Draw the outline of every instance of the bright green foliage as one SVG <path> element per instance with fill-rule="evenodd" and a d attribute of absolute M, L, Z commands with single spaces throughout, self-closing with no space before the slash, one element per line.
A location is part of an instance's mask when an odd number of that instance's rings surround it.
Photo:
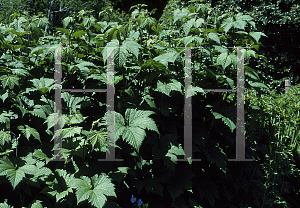
<path fill-rule="evenodd" d="M 36 139 L 42 143 L 40 139 L 40 137 L 39 133 L 36 131 L 37 130 L 27 125 L 24 126 L 26 127 L 22 126 L 18 126 L 18 130 L 22 130 L 21 131 L 26 138 L 27 138 L 28 140 L 31 135 Z"/>
<path fill-rule="evenodd" d="M 146 135 L 145 129 L 155 131 L 159 134 L 157 127 L 153 119 L 149 117 L 151 115 L 155 113 L 151 111 L 145 111 L 133 109 L 127 109 L 125 113 L 125 120 L 122 115 L 118 113 L 115 113 L 116 119 L 115 123 L 116 121 L 115 130 L 116 134 L 115 136 L 116 140 L 119 139 L 120 135 L 121 137 L 138 151 L 139 151 L 141 145 Z M 110 129 L 107 130 L 110 131 Z"/>
<path fill-rule="evenodd" d="M 3 88 L 5 88 L 7 86 L 11 89 L 13 89 L 15 85 L 19 85 L 18 80 L 19 82 L 19 77 L 15 75 L 10 75 L 12 76 L 6 75 L 4 75 L 0 77 L 0 79 L 2 83 Z"/>
<path fill-rule="evenodd" d="M 43 16 L 33 15 L 31 19 L 26 15 L 13 14 L 8 24 L 0 26 L 0 77 L 1 81 L 0 146 L 0 183 L 4 190 L 13 190 L 1 195 L 0 202 L 18 207 L 127 207 L 133 194 L 142 200 L 145 207 L 268 207 L 282 204 L 286 207 L 297 207 L 299 176 L 299 113 L 292 110 L 298 106 L 297 93 L 275 100 L 260 96 L 265 93 L 268 83 L 261 81 L 261 74 L 256 66 L 246 61 L 268 61 L 268 56 L 261 55 L 261 41 L 270 38 L 259 27 L 256 16 L 233 8 L 221 10 L 217 7 L 211 7 L 209 3 L 177 1 L 171 1 L 160 21 L 156 21 L 143 4 L 133 6 L 127 16 L 118 15 L 109 7 L 101 11 L 88 11 L 80 9 L 72 15 L 63 14 L 50 36 L 44 29 L 52 24 Z M 236 94 L 232 92 L 219 93 L 202 91 L 205 89 L 236 89 L 238 57 L 236 47 L 247 46 L 244 50 L 245 85 L 246 91 L 245 102 L 246 158 L 254 158 L 252 162 L 227 162 L 228 158 L 236 158 Z M 107 94 L 98 92 L 61 92 L 62 112 L 56 112 L 54 89 L 106 89 L 106 84 L 114 86 L 114 111 L 106 112 Z M 192 157 L 186 162 L 176 160 L 186 155 L 184 123 L 185 95 L 192 98 Z M 192 85 L 185 89 L 185 47 L 192 47 Z M 108 145 L 115 145 L 115 158 L 125 161 L 100 162 L 106 155 Z M 60 87 L 54 84 L 54 62 L 61 65 L 62 78 Z M 114 78 L 107 81 L 107 70 L 113 61 Z M 62 128 L 54 133 L 52 128 L 58 123 Z M 62 155 L 62 161 L 50 161 L 58 158 Z M 59 52 L 62 60 L 55 60 Z M 62 141 L 57 144 L 59 135 Z M 201 162 L 191 161 L 200 158 Z"/>
<path fill-rule="evenodd" d="M 22 181 L 25 176 L 25 173 L 28 174 L 34 175 L 34 172 L 36 167 L 33 165 L 25 165 L 21 167 L 16 167 L 16 165 L 11 162 L 7 156 L 5 156 L 1 159 L 0 170 L 1 171 L 0 174 L 2 176 L 6 176 L 10 182 L 14 190 L 18 184 Z"/>
<path fill-rule="evenodd" d="M 170 92 L 173 91 L 177 91 L 182 92 L 181 86 L 182 87 L 181 83 L 176 80 L 172 79 L 171 81 L 170 79 L 171 83 L 163 83 L 160 81 L 159 80 L 157 84 L 157 88 L 156 90 L 162 93 L 168 95 L 166 96 L 170 96 Z"/>
<path fill-rule="evenodd" d="M 102 174 L 103 175 L 98 176 L 98 173 L 91 178 L 91 179 L 85 176 L 82 176 L 81 179 L 73 179 L 70 183 L 70 187 L 76 189 L 77 206 L 81 201 L 87 200 L 94 206 L 98 208 L 102 208 L 107 200 L 106 196 L 112 196 L 116 197 L 115 192 L 114 184 L 111 181 L 107 176 Z"/>

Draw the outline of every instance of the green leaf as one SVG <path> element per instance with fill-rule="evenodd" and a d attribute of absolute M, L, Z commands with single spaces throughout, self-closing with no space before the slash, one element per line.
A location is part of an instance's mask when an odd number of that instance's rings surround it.
<path fill-rule="evenodd" d="M 86 32 L 83 30 L 79 30 L 73 33 L 72 34 L 72 38 L 76 37 L 77 38 L 81 38 L 81 37 L 86 35 Z"/>
<path fill-rule="evenodd" d="M 83 115 L 79 112 L 81 111 L 77 111 L 76 113 L 69 116 L 70 118 L 69 122 L 67 122 L 71 125 L 74 124 L 78 124 L 84 121 L 88 116 L 87 117 L 83 117 Z"/>
<path fill-rule="evenodd" d="M 195 18 L 188 20 L 183 26 L 183 32 L 184 30 L 186 37 L 190 31 L 191 27 L 193 26 L 195 22 Z"/>
<path fill-rule="evenodd" d="M 81 106 L 79 105 L 77 105 L 81 102 L 85 100 L 85 98 L 83 97 L 76 97 L 70 93 L 68 92 L 65 92 L 61 93 L 61 95 L 65 103 L 66 101 L 68 108 L 70 108 L 74 111 L 72 112 L 76 112 L 79 107 L 80 110 Z"/>
<path fill-rule="evenodd" d="M 224 19 L 222 23 L 222 27 L 224 27 L 225 35 L 233 26 L 233 18 L 231 17 Z"/>
<path fill-rule="evenodd" d="M 9 180 L 14 189 L 22 180 L 25 176 L 25 173 L 34 175 L 35 166 L 33 165 L 25 165 L 21 167 L 18 169 L 16 169 L 15 165 L 11 162 L 7 156 L 4 156 L 4 157 L 0 159 L 0 176 L 6 176 Z"/>
<path fill-rule="evenodd" d="M 142 18 L 140 26 L 141 28 L 145 28 L 149 29 L 156 24 L 156 19 L 152 17 L 149 17 L 149 16 L 145 18 Z"/>
<path fill-rule="evenodd" d="M 245 55 L 245 60 L 248 60 L 250 57 L 251 56 L 255 58 L 255 51 L 248 49 L 250 50 L 244 50 L 247 52 L 243 55 Z"/>
<path fill-rule="evenodd" d="M 170 92 L 173 91 L 175 91 L 182 92 L 182 88 L 181 90 L 182 85 L 181 83 L 174 79 L 170 79 L 171 83 L 163 83 L 159 80 L 158 79 L 157 88 L 155 90 L 167 95 L 168 96 L 170 96 Z"/>
<path fill-rule="evenodd" d="M 13 74 L 25 76 L 30 75 L 30 74 L 27 70 L 23 69 L 22 69 L 16 68 L 18 69 L 11 69 L 11 70 Z"/>
<path fill-rule="evenodd" d="M 244 66 L 245 70 L 245 74 L 253 79 L 258 80 L 259 80 L 259 76 L 258 75 L 255 71 L 255 70 L 248 66 Z"/>
<path fill-rule="evenodd" d="M 195 23 L 195 27 L 198 28 L 203 25 L 201 24 L 204 24 L 205 20 L 202 18 L 200 18 L 196 20 Z"/>
<path fill-rule="evenodd" d="M 32 204 L 30 208 L 43 208 L 43 206 L 41 202 L 43 201 L 38 200 L 34 200 L 36 201 Z"/>
<path fill-rule="evenodd" d="M 174 63 L 177 58 L 179 55 L 179 53 L 177 51 L 173 50 L 172 50 L 168 52 L 160 55 L 154 58 L 154 60 L 159 62 L 166 66 L 167 68 L 168 66 L 168 62 L 170 62 Z"/>
<path fill-rule="evenodd" d="M 186 8 L 184 8 L 181 10 L 178 9 L 174 10 L 173 14 L 174 12 L 173 16 L 174 20 L 174 23 L 178 20 L 185 16 L 187 16 L 189 12 Z"/>
<path fill-rule="evenodd" d="M 73 23 L 74 22 L 74 18 L 72 17 L 68 17 L 64 18 L 62 22 L 63 22 L 63 27 L 66 28 L 68 26 L 70 22 Z"/>
<path fill-rule="evenodd" d="M 69 37 L 70 33 L 70 30 L 69 29 L 61 28 L 56 28 L 56 30 L 60 32 L 68 37 Z M 55 50 L 55 49 L 54 48 L 54 50 Z"/>
<path fill-rule="evenodd" d="M 186 46 L 190 43 L 194 41 L 194 37 L 192 36 L 186 36 L 188 37 L 184 37 L 183 40 L 185 46 Z"/>
<path fill-rule="evenodd" d="M 236 127 L 236 126 L 232 120 L 229 118 L 233 115 L 231 107 L 225 106 L 222 108 L 222 112 L 220 113 L 215 112 L 211 109 L 212 114 L 214 115 L 215 119 L 223 119 L 221 120 L 225 123 L 224 124 L 228 126 L 232 132 L 233 132 Z"/>
<path fill-rule="evenodd" d="M 54 88 L 54 85 L 51 87 L 49 87 L 53 84 L 54 84 L 54 79 L 48 78 L 39 78 L 41 79 L 36 79 L 30 80 L 33 84 L 35 88 L 35 90 L 39 90 L 40 92 L 45 93 L 49 91 L 53 88 Z"/>
<path fill-rule="evenodd" d="M 41 108 L 36 108 L 32 111 L 27 111 L 30 113 L 35 116 L 45 119 L 46 119 L 46 115 L 44 110 Z"/>
<path fill-rule="evenodd" d="M 108 43 L 107 44 L 103 51 L 102 52 L 103 59 L 104 63 L 105 64 L 108 57 L 111 56 L 112 52 L 116 50 L 113 50 L 114 47 L 119 47 L 119 41 L 116 39 L 114 39 L 112 40 Z"/>
<path fill-rule="evenodd" d="M 42 160 L 49 159 L 46 154 L 43 153 L 41 149 L 35 149 L 33 155 L 34 157 L 38 157 L 37 158 Z"/>
<path fill-rule="evenodd" d="M 256 29 L 255 22 L 251 21 L 246 21 L 255 29 Z"/>
<path fill-rule="evenodd" d="M 81 61 L 81 63 L 79 63 L 70 67 L 70 70 L 73 71 L 76 69 L 79 69 L 81 73 L 82 74 L 86 77 L 90 71 L 90 69 L 86 66 L 90 66 L 95 67 L 97 66 L 91 62 Z"/>
<path fill-rule="evenodd" d="M 231 62 L 235 68 L 237 65 L 237 55 L 236 55 L 233 53 L 232 52 L 229 56 L 231 60 Z"/>
<path fill-rule="evenodd" d="M 225 71 L 225 68 L 231 64 L 231 59 L 227 52 L 225 53 L 221 53 L 217 58 L 217 63 L 218 65 L 222 65 L 222 66 Z"/>
<path fill-rule="evenodd" d="M 116 133 L 115 135 L 116 141 L 122 134 L 122 138 L 132 146 L 138 151 L 146 135 L 145 130 L 146 129 L 150 130 L 155 131 L 159 134 L 157 127 L 153 119 L 149 117 L 151 115 L 155 113 L 151 111 L 147 111 L 132 109 L 127 109 L 125 113 L 126 126 L 122 115 L 116 112 L 115 115 L 115 129 Z M 110 127 L 108 127 L 108 130 L 110 130 Z"/>
<path fill-rule="evenodd" d="M 193 184 L 191 180 L 191 179 L 195 177 L 195 174 L 189 170 L 185 169 L 180 169 L 182 170 L 176 170 L 174 173 L 174 174 L 168 182 L 168 184 L 167 189 L 170 194 L 174 202 L 176 198 L 177 198 L 182 194 L 184 189 L 186 190 L 190 190 L 191 189 Z"/>
<path fill-rule="evenodd" d="M 221 169 L 222 169 L 223 172 L 226 171 L 227 165 L 226 161 L 228 160 L 227 155 L 226 155 L 221 147 L 220 148 L 218 142 L 216 145 L 209 148 L 207 153 L 206 154 L 208 160 L 210 165 L 212 164 L 216 164 L 217 167 Z"/>
<path fill-rule="evenodd" d="M 249 82 L 249 83 L 252 87 L 256 87 L 268 89 L 268 88 L 265 84 L 258 82 L 247 81 Z"/>
<path fill-rule="evenodd" d="M 53 113 L 51 114 L 47 117 L 47 118 L 44 123 L 47 123 L 47 129 L 50 129 L 51 128 L 60 121 L 62 121 L 62 123 L 61 127 L 63 128 L 64 126 L 69 120 L 68 116 L 64 115 L 65 114 L 61 115 L 57 113 Z"/>
<path fill-rule="evenodd" d="M 159 62 L 152 59 L 148 59 L 142 66 L 142 68 L 149 69 L 156 69 L 161 71 L 162 70 L 166 70 L 166 66 Z"/>
<path fill-rule="evenodd" d="M 201 38 L 197 36 L 194 36 L 194 38 L 199 44 L 200 45 L 201 45 L 204 39 L 205 38 Z"/>
<path fill-rule="evenodd" d="M 6 92 L 4 94 L 0 95 L 0 97 L 3 101 L 3 104 L 8 97 L 10 95 L 8 94 L 8 90 L 6 90 Z M 0 90 L 4 92 L 4 90 L 2 89 Z"/>
<path fill-rule="evenodd" d="M 250 15 L 243 15 L 243 13 L 238 13 L 236 16 L 236 20 L 242 20 L 249 21 L 253 19 Z"/>
<path fill-rule="evenodd" d="M 100 144 L 100 149 L 105 146 L 106 146 L 106 139 L 107 135 L 106 128 L 103 128 L 99 131 L 95 131 L 95 130 L 89 133 L 87 137 L 87 140 L 91 142 L 92 146 L 93 149 L 97 142 Z"/>
<path fill-rule="evenodd" d="M 267 37 L 268 36 L 261 32 L 249 32 L 249 34 L 258 44 L 258 42 L 261 37 L 262 36 L 263 36 Z"/>
<path fill-rule="evenodd" d="M 105 204 L 107 200 L 106 196 L 112 196 L 116 197 L 114 185 L 109 177 L 103 174 L 100 176 L 97 174 L 92 177 L 92 180 L 89 178 L 85 176 L 81 176 L 81 179 L 76 179 L 72 181 L 71 186 L 71 187 L 76 189 L 77 191 L 76 190 L 77 205 L 82 201 L 88 200 L 92 205 L 98 208 L 102 208 Z"/>
<path fill-rule="evenodd" d="M 19 87 L 19 77 L 15 75 L 2 75 L 0 78 L 0 79 L 2 82 L 3 89 L 7 86 L 9 86 L 10 89 L 13 89 L 15 85 L 18 85 Z"/>
<path fill-rule="evenodd" d="M 15 208 L 12 206 L 7 204 L 7 199 L 5 199 L 4 203 L 0 203 L 0 208 Z"/>
<path fill-rule="evenodd" d="M 209 39 L 213 40 L 218 43 L 221 44 L 220 41 L 220 40 L 217 34 L 215 33 L 209 33 L 208 36 Z"/>
<path fill-rule="evenodd" d="M 86 26 L 90 27 L 95 25 L 95 22 L 96 20 L 91 14 L 90 17 L 84 17 L 83 19 L 83 23 L 86 28 Z"/>
<path fill-rule="evenodd" d="M 109 42 L 102 52 L 103 58 L 105 63 L 107 59 L 107 57 L 111 55 L 114 46 L 115 47 L 117 47 L 114 50 L 114 56 L 119 67 L 120 66 L 125 66 L 125 64 L 129 55 L 129 53 L 132 53 L 138 59 L 139 50 L 141 47 L 139 44 L 134 41 L 129 40 L 125 40 L 122 45 L 123 46 L 119 47 L 119 41 L 116 39 L 114 39 L 110 42 Z M 109 47 L 113 47 L 112 48 L 108 49 Z M 109 54 L 106 53 L 109 51 Z"/>
<path fill-rule="evenodd" d="M 184 151 L 179 143 L 179 147 L 172 145 L 171 148 L 170 148 L 165 156 L 166 156 L 170 157 L 173 162 L 176 163 L 177 157 L 177 156 L 181 155 L 185 155 Z"/>
<path fill-rule="evenodd" d="M 246 22 L 241 20 L 237 20 L 239 21 L 235 21 L 233 24 L 234 27 L 239 29 L 243 29 L 244 31 L 246 24 Z"/>
<path fill-rule="evenodd" d="M 4 146 L 6 141 L 8 144 L 11 140 L 11 136 L 9 131 L 5 131 L 4 133 L 4 131 L 0 131 L 0 143 L 3 147 Z"/>
<path fill-rule="evenodd" d="M 28 141 L 31 135 L 41 143 L 42 143 L 40 139 L 40 137 L 39 133 L 36 131 L 37 130 L 27 125 L 25 125 L 25 129 L 23 125 L 21 125 L 17 127 L 18 131 L 19 129 L 27 139 Z"/>
<path fill-rule="evenodd" d="M 62 138 L 67 138 L 74 137 L 75 134 L 80 134 L 82 130 L 83 127 L 70 127 L 68 128 L 60 129 L 56 131 L 53 137 L 54 138 L 59 136 L 61 132 L 62 135 Z"/>
<path fill-rule="evenodd" d="M 139 49 L 143 48 L 137 43 L 138 42 L 125 40 L 122 45 L 123 48 L 124 46 L 126 50 L 134 55 L 135 55 L 135 56 L 138 60 L 139 50 Z"/>
<path fill-rule="evenodd" d="M 201 45 L 204 39 L 196 36 L 187 36 L 189 37 L 184 37 L 183 40 L 185 46 L 186 46 L 190 43 L 194 41 L 196 41 L 200 44 L 198 45 Z"/>

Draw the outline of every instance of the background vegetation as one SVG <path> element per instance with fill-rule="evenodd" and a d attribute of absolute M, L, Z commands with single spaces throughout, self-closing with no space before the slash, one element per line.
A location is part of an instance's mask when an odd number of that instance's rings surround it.
<path fill-rule="evenodd" d="M 126 11 L 114 9 L 117 3 L 91 1 L 91 4 L 60 1 L 54 1 L 50 10 L 51 1 L 12 1 L 15 6 L 2 13 L 3 22 L 0 27 L 0 78 L 2 87 L 0 91 L 1 105 L 0 124 L 0 159 L 1 207 L 207 207 L 299 207 L 299 167 L 300 163 L 299 128 L 300 102 L 297 69 L 299 62 L 294 51 L 298 47 L 278 49 L 289 44 L 285 33 L 274 29 L 269 25 L 298 24 L 298 5 L 292 1 L 284 6 L 281 1 L 273 2 L 204 2 L 170 0 L 164 9 L 163 14 L 158 18 L 151 9 L 142 4 L 134 5 Z M 236 93 L 193 92 L 193 159 L 202 159 L 201 162 L 175 162 L 183 156 L 184 63 L 184 48 L 175 47 L 201 47 L 192 49 L 193 88 L 234 88 L 236 84 L 236 50 L 228 46 L 246 46 L 253 47 L 245 50 L 245 74 L 246 158 L 253 158 L 254 162 L 227 162 L 235 157 Z M 63 89 L 106 89 L 106 52 L 109 47 L 115 47 L 115 61 L 116 158 L 123 158 L 124 162 L 97 162 L 100 158 L 104 159 L 106 152 L 106 120 L 111 118 L 105 107 L 106 97 L 98 93 L 62 93 L 63 143 L 62 155 L 70 162 L 50 162 L 45 159 L 55 158 L 53 147 L 55 117 L 54 108 L 54 52 L 57 46 L 64 46 L 62 53 Z M 288 94 L 283 93 L 282 80 L 293 75 L 293 86 Z M 292 40 L 298 31 L 293 27 L 286 27 Z M 12 4 L 2 0 L 2 7 Z M 272 21 L 267 14 L 274 10 Z"/>

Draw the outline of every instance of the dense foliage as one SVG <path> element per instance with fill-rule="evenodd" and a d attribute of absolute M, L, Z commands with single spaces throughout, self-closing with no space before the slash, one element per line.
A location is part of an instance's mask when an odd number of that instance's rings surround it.
<path fill-rule="evenodd" d="M 164 16 L 158 22 L 142 4 L 131 7 L 131 15 L 108 21 L 97 19 L 104 13 L 100 11 L 97 17 L 84 10 L 64 18 L 61 27 L 53 27 L 53 35 L 46 34 L 45 27 L 49 22 L 47 17 L 34 15 L 31 20 L 28 16 L 15 13 L 11 16 L 11 22 L 0 26 L 0 55 L 1 104 L 0 159 L 1 207 L 8 207 L 145 207 L 299 207 L 299 180 L 300 148 L 298 144 L 299 136 L 299 116 L 300 112 L 299 87 L 292 87 L 288 95 L 276 95 L 263 84 L 258 72 L 245 61 L 246 92 L 245 103 L 246 129 L 246 158 L 253 158 L 254 162 L 227 162 L 235 157 L 235 121 L 236 93 L 196 92 L 192 94 L 193 118 L 193 159 L 202 159 L 201 162 L 180 162 L 175 159 L 183 157 L 184 120 L 183 115 L 185 91 L 184 55 L 186 47 L 192 47 L 192 87 L 211 89 L 231 89 L 236 86 L 237 62 L 236 49 L 228 46 L 252 46 L 245 50 L 245 59 L 268 60 L 260 52 L 261 45 L 260 38 L 268 36 L 256 28 L 257 20 L 250 15 L 238 10 L 226 11 L 220 16 L 208 3 L 192 3 L 182 7 L 171 1 Z M 62 156 L 71 161 L 61 162 L 45 160 L 54 157 L 53 144 L 55 119 L 54 106 L 54 71 L 55 51 L 58 46 L 62 46 L 62 89 L 106 89 L 107 49 L 115 46 L 115 106 L 116 158 L 125 160 L 116 162 L 97 161 L 106 157 L 106 120 L 110 117 L 106 111 L 106 96 L 102 93 L 79 93 L 63 92 L 62 133 Z"/>

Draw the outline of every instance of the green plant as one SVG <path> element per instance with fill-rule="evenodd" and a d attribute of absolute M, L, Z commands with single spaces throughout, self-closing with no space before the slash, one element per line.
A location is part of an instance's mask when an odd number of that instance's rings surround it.
<path fill-rule="evenodd" d="M 1 194 L 1 200 L 16 207 L 32 207 L 41 205 L 47 207 L 129 207 L 131 194 L 138 196 L 151 207 L 191 207 L 195 206 L 212 207 L 258 207 L 275 203 L 291 203 L 297 196 L 290 197 L 282 195 L 293 189 L 298 179 L 290 176 L 299 174 L 289 156 L 276 154 L 276 160 L 285 161 L 278 169 L 272 166 L 273 155 L 269 161 L 260 161 L 261 154 L 266 154 L 265 146 L 270 147 L 267 141 L 257 141 L 255 130 L 263 126 L 263 106 L 255 107 L 247 100 L 245 113 L 252 123 L 247 125 L 246 158 L 254 158 L 256 162 L 239 164 L 227 162 L 227 158 L 233 158 L 235 154 L 235 105 L 234 93 L 205 93 L 200 91 L 192 93 L 193 103 L 193 158 L 202 158 L 201 162 L 190 161 L 186 163 L 176 161 L 184 155 L 184 111 L 185 81 L 184 62 L 185 47 L 192 47 L 193 87 L 198 89 L 209 88 L 235 88 L 237 58 L 236 50 L 227 46 L 243 46 L 247 44 L 251 47 L 244 50 L 246 60 L 264 58 L 259 54 L 260 38 L 266 35 L 254 29 L 255 19 L 237 10 L 226 12 L 219 16 L 209 4 L 201 3 L 180 6 L 174 1 L 159 22 L 151 17 L 152 13 L 138 5 L 132 7 L 131 17 L 118 22 L 99 20 L 88 11 L 82 10 L 72 16 L 65 17 L 61 23 L 62 27 L 55 27 L 53 36 L 45 33 L 43 24 L 48 22 L 41 17 L 35 16 L 36 23 L 32 23 L 27 17 L 15 13 L 10 24 L 1 26 L 0 73 L 1 84 L 0 97 L 2 101 L 0 119 L 1 126 L 0 137 L 0 183 L 7 192 Z M 107 82 L 107 52 L 114 46 L 114 79 L 115 97 L 115 113 L 106 112 L 106 97 L 94 92 L 62 92 L 62 113 L 55 112 L 54 97 L 55 82 L 53 69 L 56 48 L 61 46 L 61 70 L 63 79 L 59 81 L 64 89 L 105 89 Z M 255 70 L 245 63 L 245 87 L 254 94 L 266 88 Z M 110 161 L 98 162 L 99 158 L 105 158 L 109 145 L 115 145 L 115 157 L 125 161 Z M 259 131 L 259 138 L 276 134 L 270 118 L 269 125 Z M 115 121 L 114 144 L 107 142 L 107 136 L 113 131 L 112 125 L 105 128 L 106 121 L 111 124 Z M 53 146 L 53 141 L 60 133 L 62 137 L 62 148 Z M 61 151 L 62 161 L 48 161 L 59 156 L 52 153 L 57 147 Z M 62 124 L 61 130 L 53 133 L 52 128 L 60 120 Z M 281 180 L 272 175 L 271 171 L 285 178 Z M 282 134 L 290 134 L 281 129 L 279 137 L 283 140 Z M 259 99 L 257 93 L 251 99 Z M 270 183 L 275 177 L 277 184 Z"/>

